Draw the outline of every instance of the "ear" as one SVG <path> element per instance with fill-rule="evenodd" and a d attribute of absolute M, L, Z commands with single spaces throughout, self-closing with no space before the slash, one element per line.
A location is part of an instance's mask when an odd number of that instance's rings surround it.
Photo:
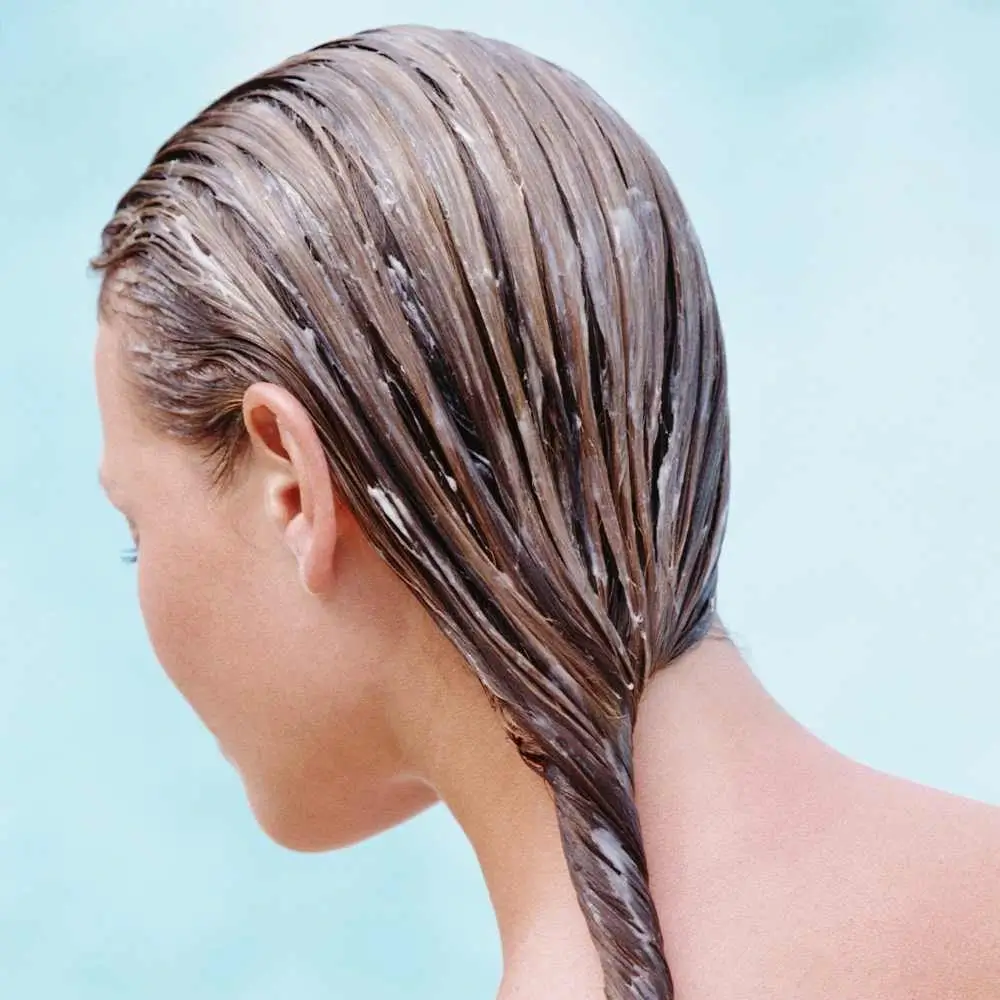
<path fill-rule="evenodd" d="M 243 398 L 242 413 L 256 462 L 263 471 L 266 510 L 296 562 L 301 583 L 311 594 L 320 594 L 331 585 L 333 577 L 333 560 L 338 534 L 337 503 L 325 454 L 311 418 L 300 402 L 285 389 L 269 383 L 256 383 L 247 389 Z"/>

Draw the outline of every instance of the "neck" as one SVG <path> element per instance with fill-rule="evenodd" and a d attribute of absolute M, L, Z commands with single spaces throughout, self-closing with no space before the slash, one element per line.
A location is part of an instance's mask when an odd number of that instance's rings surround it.
<path fill-rule="evenodd" d="M 420 675 L 435 678 L 422 686 L 428 710 L 410 714 L 410 723 L 399 742 L 410 770 L 431 785 L 466 834 L 477 856 L 497 922 L 504 969 L 503 995 L 517 995 L 522 974 L 530 977 L 523 987 L 525 996 L 602 998 L 600 967 L 565 862 L 552 797 L 544 781 L 526 766 L 502 728 L 501 721 L 465 662 L 449 647 L 449 652 L 434 656 L 434 669 Z"/>
<path fill-rule="evenodd" d="M 655 676 L 641 703 L 634 736 L 636 796 L 647 851 L 651 888 L 660 918 L 668 960 L 677 972 L 677 958 L 691 952 L 692 942 L 712 938 L 712 921 L 745 905 L 762 918 L 759 889 L 754 872 L 766 881 L 776 869 L 791 873 L 798 860 L 816 856 L 835 838 L 860 768 L 811 734 L 773 700 L 730 641 L 708 639 Z"/>
<path fill-rule="evenodd" d="M 636 792 L 654 895 L 660 915 L 668 957 L 689 928 L 684 916 L 696 899 L 704 902 L 706 888 L 714 879 L 721 889 L 732 884 L 732 866 L 757 844 L 772 849 L 779 819 L 782 838 L 801 834 L 816 823 L 817 800 L 808 793 L 841 767 L 844 761 L 797 724 L 770 698 L 731 643 L 710 638 L 657 674 L 643 698 L 635 732 Z M 505 994 L 519 994 L 511 979 L 530 983 L 526 996 L 602 997 L 600 967 L 569 878 L 550 794 L 542 780 L 529 771 L 504 735 L 499 720 L 463 663 L 450 673 L 447 714 L 437 710 L 408 743 L 413 766 L 436 791 L 466 833 L 476 853 L 497 918 L 505 970 Z"/>

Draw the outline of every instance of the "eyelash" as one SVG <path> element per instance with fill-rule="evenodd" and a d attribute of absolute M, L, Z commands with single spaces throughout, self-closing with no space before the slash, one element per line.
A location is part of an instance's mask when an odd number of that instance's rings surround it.
<path fill-rule="evenodd" d="M 129 548 L 122 550 L 121 555 L 122 562 L 128 564 L 136 564 L 138 557 L 138 535 L 134 524 L 130 518 L 126 518 L 130 535 L 134 544 Z"/>

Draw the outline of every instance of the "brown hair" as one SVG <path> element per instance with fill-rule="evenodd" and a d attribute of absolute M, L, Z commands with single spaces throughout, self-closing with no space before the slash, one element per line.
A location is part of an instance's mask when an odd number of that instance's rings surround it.
<path fill-rule="evenodd" d="M 728 410 L 720 325 L 703 257 L 677 193 L 654 152 L 591 89 L 566 71 L 509 45 L 461 33 L 409 27 L 368 31 L 303 53 L 231 90 L 173 136 L 118 205 L 93 266 L 106 272 L 101 305 L 130 308 L 129 369 L 154 427 L 204 448 L 221 489 L 245 453 L 242 394 L 256 380 L 285 385 L 308 409 L 327 450 L 332 476 L 378 550 L 412 589 L 476 672 L 527 764 L 543 775 L 553 793 L 569 869 L 603 965 L 607 996 L 616 1000 L 662 1000 L 672 994 L 634 800 L 632 736 L 638 702 L 652 673 L 703 638 L 713 625 L 718 559 L 728 500 Z"/>

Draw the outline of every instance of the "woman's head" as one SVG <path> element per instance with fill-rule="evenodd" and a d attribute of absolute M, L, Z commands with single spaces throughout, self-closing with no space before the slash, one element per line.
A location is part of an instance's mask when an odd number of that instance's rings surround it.
<path fill-rule="evenodd" d="M 261 817 L 298 799 L 300 815 L 331 821 L 330 788 L 369 775 L 352 793 L 346 828 L 326 840 L 352 839 L 398 821 L 427 803 L 397 770 L 388 715 L 400 700 L 408 650 L 443 633 L 484 688 L 526 761 L 553 789 L 567 859 L 614 997 L 663 997 L 669 990 L 632 794 L 631 732 L 638 701 L 651 674 L 699 640 L 711 626 L 728 490 L 728 420 L 720 329 L 703 258 L 682 206 L 656 155 L 593 92 L 571 75 L 518 49 L 465 34 L 410 28 L 368 32 L 300 55 L 231 91 L 176 134 L 119 204 L 95 264 L 105 272 L 98 366 L 108 479 L 129 475 L 129 515 L 141 533 L 140 595 L 156 653 L 241 769 Z M 320 615 L 343 623 L 336 650 L 308 644 L 311 623 Z"/>

